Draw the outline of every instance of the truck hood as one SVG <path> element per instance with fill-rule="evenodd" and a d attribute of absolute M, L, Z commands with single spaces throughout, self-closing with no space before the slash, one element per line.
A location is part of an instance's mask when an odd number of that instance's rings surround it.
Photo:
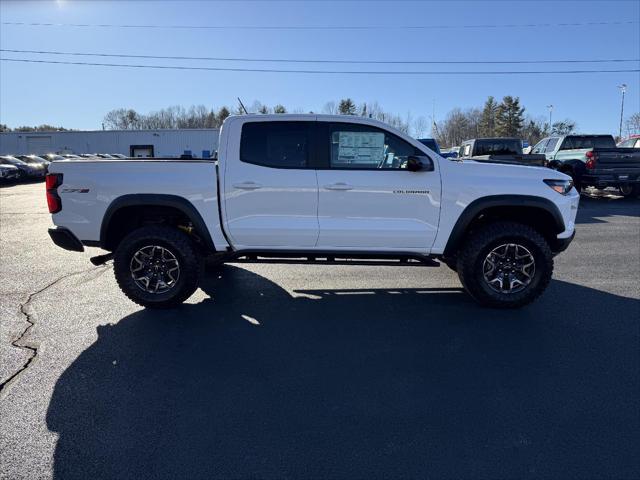
<path fill-rule="evenodd" d="M 572 178 L 560 172 L 546 167 L 514 164 L 475 161 L 471 159 L 466 159 L 462 161 L 462 171 L 470 175 L 498 179 L 537 179 L 541 180 L 548 179 L 566 180 Z"/>

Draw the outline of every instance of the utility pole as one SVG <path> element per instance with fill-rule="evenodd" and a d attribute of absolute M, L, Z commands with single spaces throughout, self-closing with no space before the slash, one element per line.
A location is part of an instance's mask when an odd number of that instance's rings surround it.
<path fill-rule="evenodd" d="M 617 87 L 621 90 L 622 94 L 621 105 L 620 120 L 619 127 L 619 138 L 621 141 L 622 137 L 622 126 L 623 120 L 624 104 L 625 94 L 627 86 L 627 85 L 623 83 Z"/>
<path fill-rule="evenodd" d="M 547 107 L 549 111 L 549 127 L 551 133 L 552 125 L 552 112 L 554 107 L 551 103 L 550 105 L 547 105 Z"/>

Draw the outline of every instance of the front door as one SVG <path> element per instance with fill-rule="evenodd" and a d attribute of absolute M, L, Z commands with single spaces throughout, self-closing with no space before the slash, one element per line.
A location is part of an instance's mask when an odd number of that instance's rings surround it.
<path fill-rule="evenodd" d="M 279 121 L 257 122 L 243 122 L 240 136 L 231 140 L 227 148 L 228 154 L 224 163 L 224 213 L 229 236 L 238 249 L 309 249 L 315 246 L 319 232 L 317 219 L 318 191 L 316 172 L 310 166 L 313 121 Z"/>
<path fill-rule="evenodd" d="M 356 123 L 326 122 L 318 121 L 318 142 L 329 157 L 324 170 L 318 170 L 319 199 L 318 214 L 320 233 L 317 246 L 321 249 L 428 252 L 434 242 L 438 226 L 440 206 L 440 178 L 437 161 L 433 157 L 435 170 L 412 172 L 406 169 L 408 155 L 426 156 L 424 152 L 396 135 L 376 127 Z"/>

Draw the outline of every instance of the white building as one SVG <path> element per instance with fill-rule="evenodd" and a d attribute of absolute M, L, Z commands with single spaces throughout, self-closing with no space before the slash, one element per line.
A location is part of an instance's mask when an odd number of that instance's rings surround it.
<path fill-rule="evenodd" d="M 176 157 L 189 153 L 198 158 L 207 158 L 217 150 L 219 129 L 183 129 L 179 130 L 118 130 L 46 132 L 10 132 L 0 133 L 0 155 L 20 154 L 71 153 L 76 154 L 91 153 L 117 153 L 135 157 Z"/>

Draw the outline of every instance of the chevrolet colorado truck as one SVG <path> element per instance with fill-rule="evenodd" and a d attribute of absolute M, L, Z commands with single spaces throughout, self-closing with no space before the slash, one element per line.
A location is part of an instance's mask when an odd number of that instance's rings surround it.
<path fill-rule="evenodd" d="M 115 277 L 124 294 L 143 307 L 172 307 L 186 300 L 197 288 L 205 258 L 220 262 L 353 264 L 438 267 L 442 262 L 457 272 L 464 288 L 481 305 L 493 307 L 520 307 L 540 296 L 552 277 L 553 257 L 566 248 L 573 238 L 579 196 L 567 175 L 546 168 L 444 159 L 418 141 L 376 120 L 347 116 L 301 115 L 245 115 L 228 117 L 220 131 L 218 157 L 213 160 L 141 159 L 108 160 L 92 159 L 64 160 L 52 163 L 46 182 L 47 201 L 55 226 L 48 231 L 54 243 L 68 250 L 83 251 L 84 246 L 99 247 L 109 252 L 91 259 L 95 265 L 113 258 Z"/>
<path fill-rule="evenodd" d="M 536 144 L 532 152 L 546 155 L 549 167 L 560 171 L 572 177 L 575 187 L 579 192 L 582 188 L 590 186 L 598 188 L 617 187 L 623 196 L 635 196 L 640 195 L 640 149 L 629 147 L 625 148 L 617 147 L 614 138 L 610 135 L 567 135 L 563 136 L 554 136 L 545 138 Z"/>

